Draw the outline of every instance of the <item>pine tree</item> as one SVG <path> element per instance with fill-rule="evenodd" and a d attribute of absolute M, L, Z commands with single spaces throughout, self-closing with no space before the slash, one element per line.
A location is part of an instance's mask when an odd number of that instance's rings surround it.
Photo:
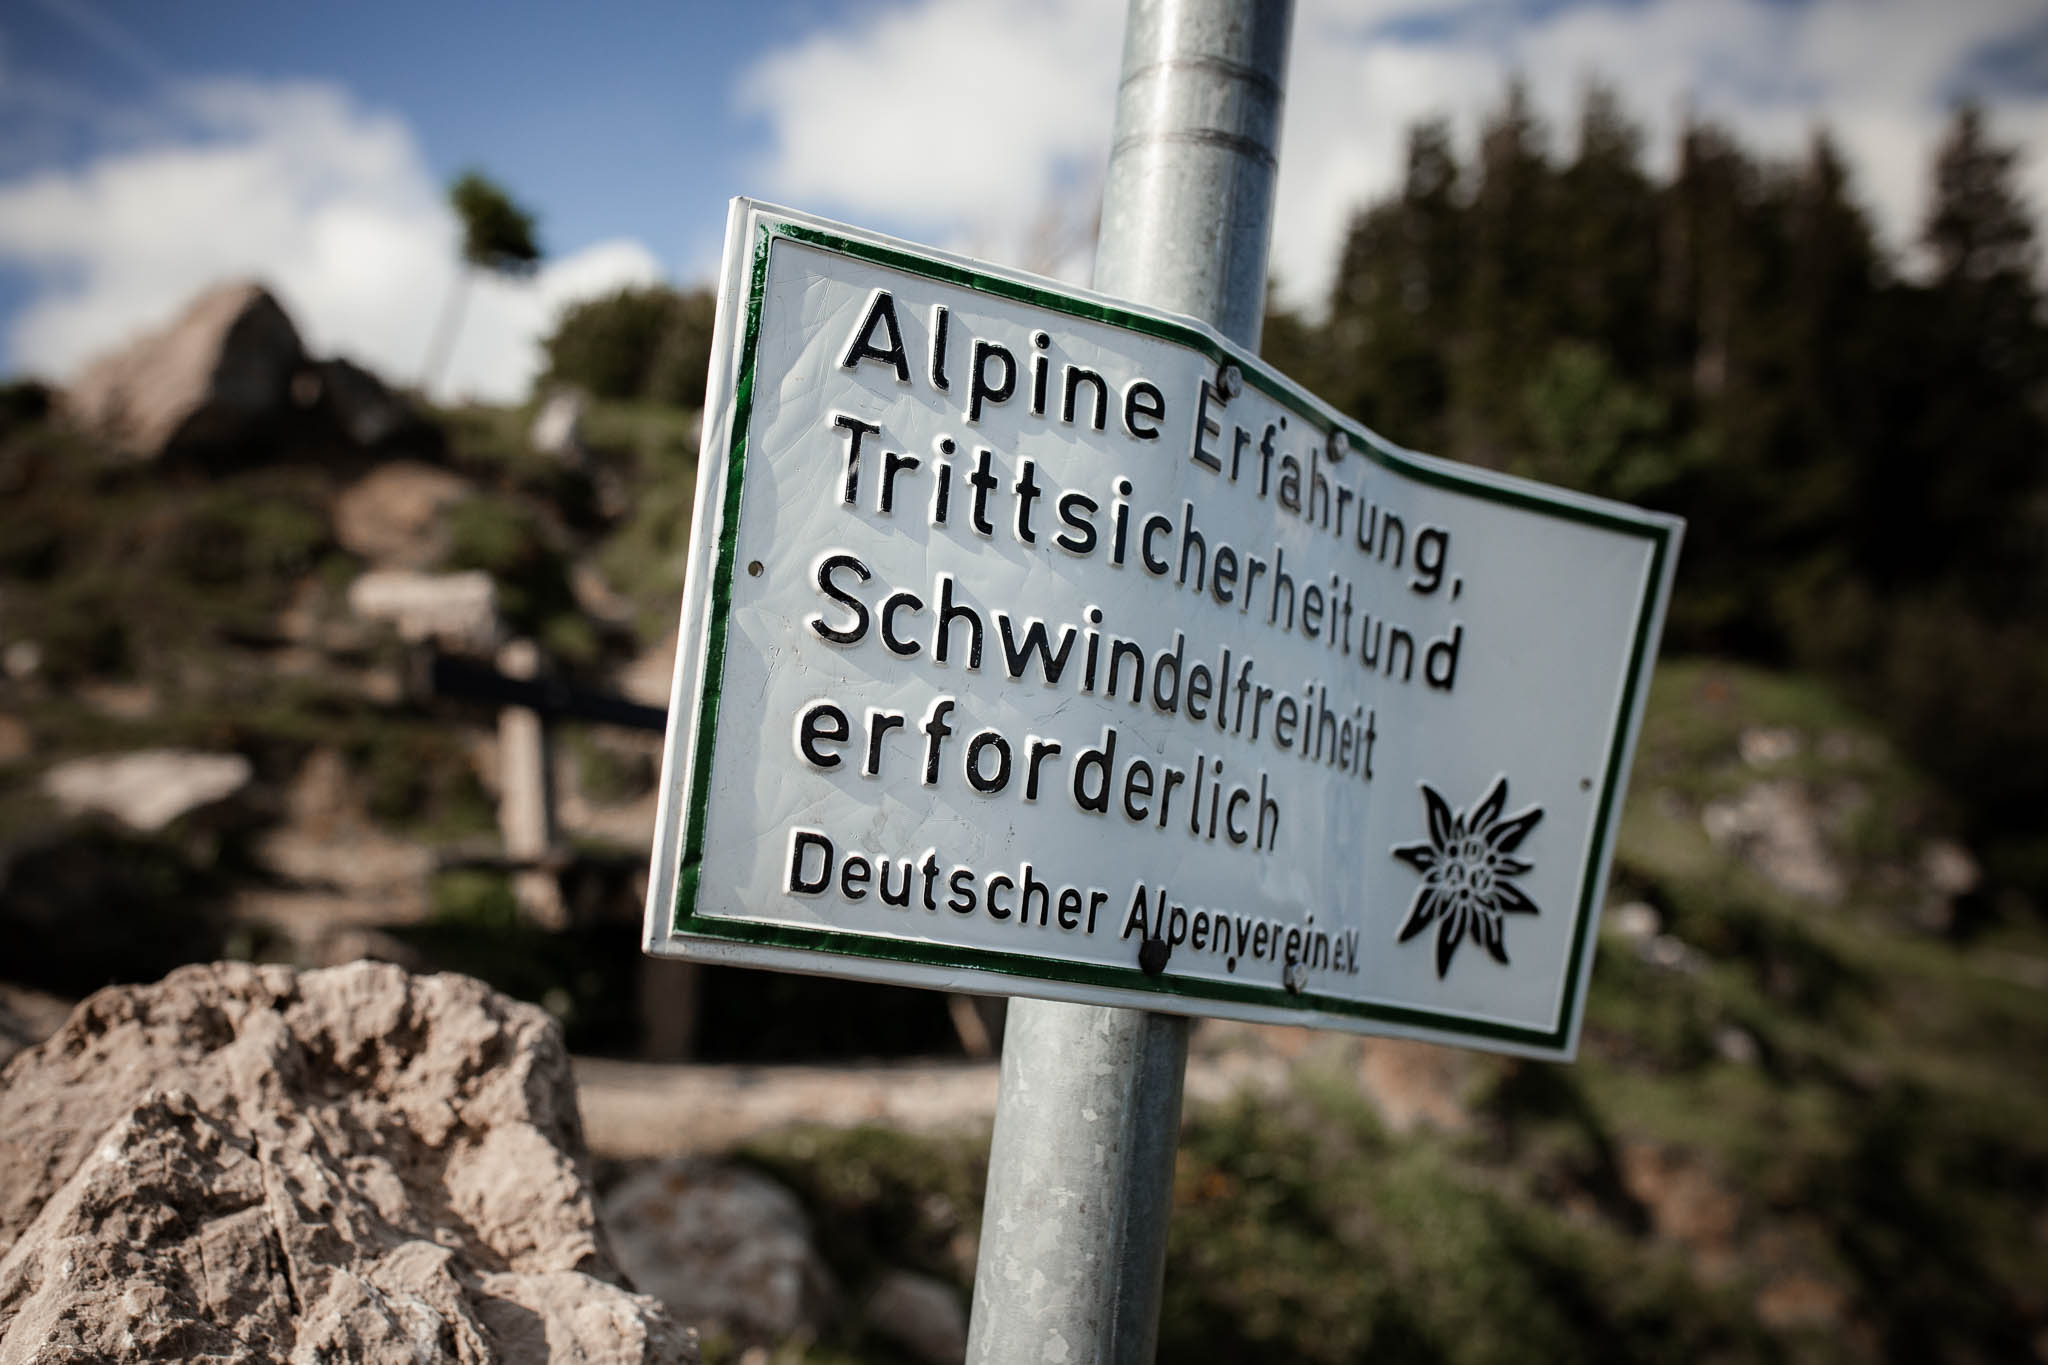
<path fill-rule="evenodd" d="M 1559 177 L 1557 286 L 1565 295 L 1562 324 L 1571 337 L 1606 350 L 1623 373 L 1636 380 L 1650 379 L 1656 367 L 1654 316 L 1658 256 L 1656 195 L 1641 165 L 1641 131 L 1625 116 L 1611 87 L 1596 83 L 1588 86 L 1582 104 L 1576 156 Z"/>
<path fill-rule="evenodd" d="M 2016 153 L 1988 141 L 1979 110 L 1962 107 L 1938 153 L 1922 240 L 1934 267 L 1928 283 L 1909 300 L 1890 368 L 1895 392 L 1902 383 L 1917 399 L 1897 414 L 1905 433 L 1881 497 L 1874 497 L 1874 527 L 1886 542 L 1869 567 L 1898 587 L 1949 582 L 1988 612 L 2003 616 L 2048 600 L 2042 579 L 2048 530 L 2041 516 L 2048 490 L 2048 329 L 2043 326 L 2033 223 L 2014 183 Z"/>
<path fill-rule="evenodd" d="M 2032 219 L 2013 186 L 2017 149 L 1992 145 L 1987 139 L 1982 112 L 1974 103 L 1958 108 L 1950 132 L 1939 150 L 1934 175 L 1934 201 L 1923 229 L 1923 243 L 1934 258 L 1936 283 L 1943 288 L 2000 286 L 2033 296 L 2037 262 Z"/>
<path fill-rule="evenodd" d="M 1507 463 L 1526 437 L 1520 419 L 1521 393 L 1555 330 L 1560 275 L 1556 267 L 1555 173 L 1547 158 L 1545 131 L 1529 102 L 1526 88 L 1518 80 L 1510 85 L 1502 105 L 1482 126 L 1475 186 L 1469 209 L 1469 262 L 1460 341 L 1453 362 L 1452 453 L 1497 468 Z"/>
<path fill-rule="evenodd" d="M 1459 195 L 1462 174 L 1446 123 L 1431 120 L 1411 130 L 1404 183 L 1399 196 L 1354 216 L 1332 286 L 1327 332 L 1335 373 L 1326 396 L 1397 443 L 1423 449 L 1444 450 L 1445 416 L 1450 398 L 1448 359 L 1463 309 L 1464 211 Z"/>

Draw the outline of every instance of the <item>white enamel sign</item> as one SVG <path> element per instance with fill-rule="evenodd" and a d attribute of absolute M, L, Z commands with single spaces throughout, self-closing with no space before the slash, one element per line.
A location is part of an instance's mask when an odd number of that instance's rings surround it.
<path fill-rule="evenodd" d="M 1678 520 L 1410 453 L 1351 423 L 1200 324 L 746 200 L 730 218 L 646 927 L 652 953 L 914 984 L 1416 1036 L 1535 1056 L 1573 1054 L 1615 825 L 1680 536 Z"/>

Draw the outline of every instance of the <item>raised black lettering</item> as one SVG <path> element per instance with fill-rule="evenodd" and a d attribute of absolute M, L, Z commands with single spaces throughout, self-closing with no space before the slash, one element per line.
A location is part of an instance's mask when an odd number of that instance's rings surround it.
<path fill-rule="evenodd" d="M 816 895 L 824 891 L 830 883 L 834 857 L 834 847 L 830 838 L 820 832 L 798 828 L 792 830 L 790 863 L 785 885 L 788 894 Z M 805 876 L 804 869 L 806 855 L 814 851 L 821 855 L 821 865 L 816 877 Z"/>
<path fill-rule="evenodd" d="M 1126 388 L 1123 411 L 1125 429 L 1134 437 L 1141 440 L 1155 440 L 1161 435 L 1156 421 L 1165 417 L 1164 395 L 1158 387 L 1148 380 L 1138 379 Z M 1140 417 L 1153 419 L 1153 425 L 1143 425 L 1138 421 Z"/>
<path fill-rule="evenodd" d="M 898 610 L 905 608 L 914 613 L 922 610 L 924 606 L 922 599 L 912 592 L 902 590 L 891 595 L 884 603 L 880 615 L 880 636 L 886 648 L 900 657 L 911 657 L 920 652 L 922 645 L 914 639 L 899 637 L 893 627 Z"/>
<path fill-rule="evenodd" d="M 966 752 L 966 774 L 970 784 L 977 792 L 986 795 L 994 795 L 1005 789 L 1012 775 L 1012 753 L 1008 743 L 998 731 L 985 730 L 972 737 Z M 992 749 L 996 756 L 996 770 L 992 775 L 984 776 L 982 769 L 982 755 Z"/>
<path fill-rule="evenodd" d="M 864 358 L 878 360 L 890 366 L 900 383 L 910 383 L 909 368 L 892 294 L 887 289 L 877 289 L 872 297 L 862 325 L 843 356 L 840 366 L 851 369 Z M 888 342 L 887 348 L 875 345 L 874 334 L 878 324 L 885 330 Z"/>
<path fill-rule="evenodd" d="M 797 745 L 800 755 L 815 767 L 828 770 L 840 766 L 842 756 L 821 748 L 822 742 L 845 743 L 850 737 L 850 721 L 844 710 L 829 700 L 821 700 L 812 704 L 800 714 L 797 731 Z"/>
<path fill-rule="evenodd" d="M 970 397 L 965 419 L 971 423 L 979 420 L 984 403 L 1000 403 L 1008 400 L 1015 390 L 1016 370 L 1014 357 L 1010 351 L 995 343 L 977 339 L 974 344 L 970 381 Z M 990 362 L 998 362 L 1000 378 L 992 382 L 989 377 Z"/>
<path fill-rule="evenodd" d="M 1062 495 L 1057 504 L 1058 517 L 1069 529 L 1054 537 L 1054 543 L 1062 549 L 1078 556 L 1086 556 L 1092 553 L 1098 541 L 1098 533 L 1091 516 L 1099 510 L 1099 504 L 1085 493 L 1070 491 Z"/>
<path fill-rule="evenodd" d="M 841 569 L 850 570 L 862 582 L 869 581 L 873 574 L 864 563 L 855 556 L 843 552 L 826 556 L 819 561 L 816 573 L 816 583 L 821 592 L 853 613 L 853 624 L 841 629 L 827 624 L 821 613 L 810 618 L 809 624 L 820 637 L 837 644 L 850 645 L 858 643 L 865 635 L 870 623 L 869 613 L 863 602 L 840 589 L 832 580 L 832 574 Z"/>
<path fill-rule="evenodd" d="M 1011 618 L 1005 613 L 997 612 L 997 624 L 1008 676 L 1013 680 L 1020 679 L 1029 667 L 1034 653 L 1038 658 L 1042 679 L 1048 686 L 1057 685 L 1070 655 L 1076 634 L 1073 625 L 1062 627 L 1057 650 L 1052 648 L 1045 622 L 1033 617 L 1026 623 L 1021 641 L 1017 639 Z"/>

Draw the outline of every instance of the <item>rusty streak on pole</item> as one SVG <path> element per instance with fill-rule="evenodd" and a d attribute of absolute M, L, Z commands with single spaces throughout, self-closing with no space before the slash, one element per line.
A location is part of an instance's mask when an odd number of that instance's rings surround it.
<path fill-rule="evenodd" d="M 1061 1361 L 1082 1365 L 1150 1361 L 1154 1355 L 1189 1026 L 1182 1016 L 1017 998 L 1010 1002 L 967 1356 L 976 1365 Z M 1100 291 L 1204 319 L 1234 341 L 1256 348 L 1262 321 L 1286 50 L 1293 0 L 1131 0 L 1094 280 Z"/>

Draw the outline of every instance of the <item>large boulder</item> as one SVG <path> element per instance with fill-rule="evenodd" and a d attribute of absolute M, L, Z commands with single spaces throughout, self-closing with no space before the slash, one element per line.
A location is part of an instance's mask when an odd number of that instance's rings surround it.
<path fill-rule="evenodd" d="M 913 1356 L 932 1365 L 956 1365 L 964 1359 L 970 1322 L 955 1289 L 929 1276 L 898 1269 L 882 1274 L 869 1296 L 863 1316 L 874 1330 L 904 1347 Z"/>
<path fill-rule="evenodd" d="M 415 977 L 386 964 L 361 963 L 310 973 L 229 963 L 183 968 L 154 986 L 110 989 L 88 998 L 52 1038 L 12 1059 L 0 1079 L 0 1365 L 36 1360 L 623 1362 L 695 1360 L 694 1338 L 656 1301 L 623 1288 L 596 1211 L 566 1051 L 550 1017 L 461 976 Z"/>
<path fill-rule="evenodd" d="M 410 404 L 374 373 L 344 358 L 330 358 L 311 365 L 293 378 L 293 398 L 300 407 L 318 406 L 348 440 L 361 447 L 376 447 L 401 436 L 417 434 L 423 423 Z"/>
<path fill-rule="evenodd" d="M 424 570 L 446 557 L 452 538 L 445 513 L 474 490 L 468 481 L 448 471 L 409 459 L 382 463 L 338 494 L 332 511 L 335 533 L 342 546 L 379 567 Z"/>
<path fill-rule="evenodd" d="M 155 459 L 182 449 L 233 444 L 290 409 L 293 379 L 307 362 L 301 341 L 290 319 L 266 289 L 250 281 L 220 285 L 201 295 L 166 329 L 142 337 L 91 365 L 65 395 L 66 406 L 83 427 L 123 452 L 140 459 Z"/>
<path fill-rule="evenodd" d="M 655 1163 L 635 1173 L 611 1192 L 605 1203 L 606 1223 L 617 1240 L 618 1256 L 637 1285 L 662 1299 L 674 1311 L 738 1341 L 765 1346 L 818 1335 L 833 1318 L 839 1291 L 815 1247 L 802 1206 L 791 1192 L 754 1170 L 706 1159 L 681 1159 Z"/>
<path fill-rule="evenodd" d="M 494 580 L 484 571 L 472 570 L 448 573 L 432 573 L 403 569 L 375 569 L 359 575 L 350 585 L 348 601 L 357 617 L 392 624 L 403 639 L 412 642 L 432 640 L 457 652 L 487 653 L 493 650 L 501 633 Z"/>
<path fill-rule="evenodd" d="M 44 773 L 43 789 L 71 813 L 94 812 L 111 815 L 138 831 L 157 831 L 185 814 L 228 799 L 249 785 L 254 771 L 248 759 L 240 754 L 160 749 L 76 758 L 57 764 Z"/>

